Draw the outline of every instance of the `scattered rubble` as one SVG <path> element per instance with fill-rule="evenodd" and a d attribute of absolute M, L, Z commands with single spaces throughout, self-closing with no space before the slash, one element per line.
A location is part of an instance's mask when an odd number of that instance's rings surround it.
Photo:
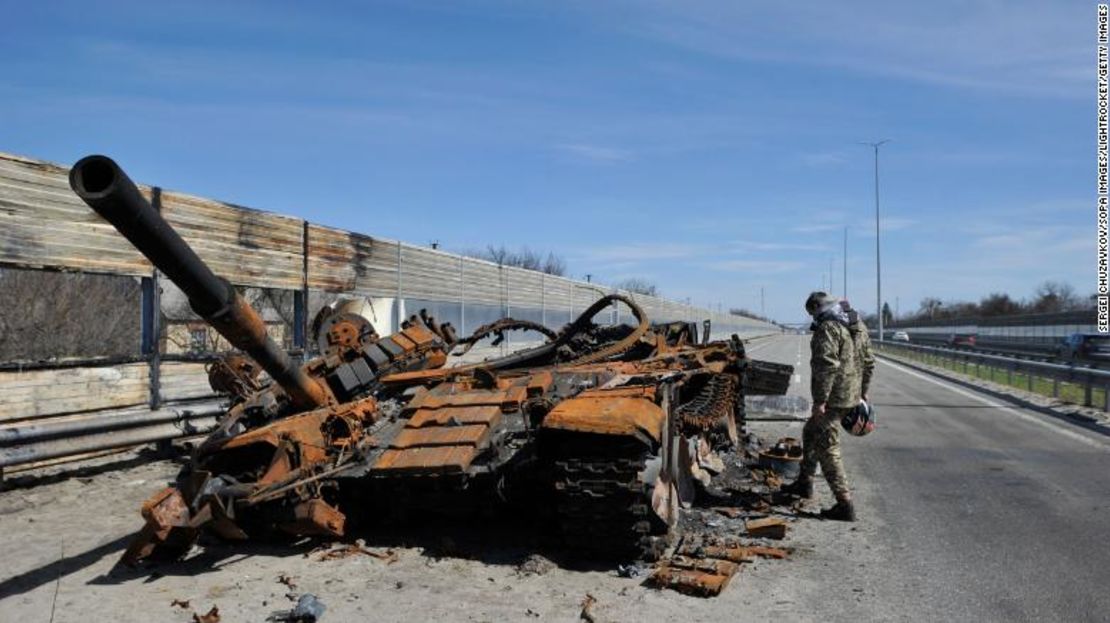
<path fill-rule="evenodd" d="M 193 623 L 220 623 L 221 619 L 218 608 L 217 606 L 213 606 L 207 613 L 202 615 L 193 612 Z"/>
<path fill-rule="evenodd" d="M 290 610 L 274 612 L 265 620 L 269 622 L 286 623 L 314 623 L 320 619 L 326 609 L 326 605 L 311 593 L 305 593 L 298 598 L 295 607 Z"/>
<path fill-rule="evenodd" d="M 516 567 L 517 574 L 521 576 L 531 575 L 535 575 L 539 576 L 544 575 L 556 567 L 555 563 L 542 555 L 538 554 L 533 554 L 528 557 Z"/>
<path fill-rule="evenodd" d="M 659 563 L 645 584 L 657 588 L 666 588 L 694 596 L 709 597 L 719 595 L 740 570 L 742 564 L 752 562 L 756 557 L 782 559 L 788 557 L 788 550 L 754 544 L 747 544 L 739 540 L 714 537 L 693 537 L 685 538 L 675 550 L 671 557 Z"/>
<path fill-rule="evenodd" d="M 762 538 L 781 539 L 785 538 L 787 529 L 787 522 L 780 518 L 769 518 L 757 519 L 746 521 L 745 525 L 748 535 L 757 538 Z"/>
<path fill-rule="evenodd" d="M 596 604 L 597 600 L 592 594 L 587 593 L 581 603 L 579 616 L 580 620 L 585 621 L 588 623 L 596 623 L 596 619 L 591 612 L 592 607 Z"/>
<path fill-rule="evenodd" d="M 393 549 L 388 549 L 383 552 L 378 552 L 365 547 L 365 540 L 359 539 L 353 544 L 327 544 L 305 554 L 305 558 L 316 554 L 316 561 L 324 561 L 341 559 L 356 555 L 364 555 L 391 563 L 398 561 L 398 555 Z"/>

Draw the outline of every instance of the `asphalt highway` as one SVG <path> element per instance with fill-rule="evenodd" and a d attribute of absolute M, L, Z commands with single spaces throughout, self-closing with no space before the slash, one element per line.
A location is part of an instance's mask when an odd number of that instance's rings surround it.
<path fill-rule="evenodd" d="M 1110 613 L 1110 438 L 1041 413 L 1014 406 L 910 368 L 881 359 L 871 393 L 879 414 L 879 429 L 866 438 L 843 437 L 845 461 L 860 518 L 856 524 L 801 521 L 794 532 L 803 552 L 785 585 L 768 582 L 768 595 L 752 602 L 790 620 L 1105 621 Z M 808 336 L 782 336 L 756 342 L 749 350 L 752 357 L 801 365 L 791 394 L 808 395 Z M 752 422 L 752 428 L 763 435 L 800 434 L 799 423 Z M 824 481 L 819 483 L 819 503 L 832 504 Z"/>

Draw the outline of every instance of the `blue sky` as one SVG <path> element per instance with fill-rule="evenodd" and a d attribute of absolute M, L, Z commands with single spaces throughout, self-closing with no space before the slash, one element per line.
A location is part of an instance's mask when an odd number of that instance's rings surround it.
<path fill-rule="evenodd" d="M 138 3 L 6 2 L 0 32 L 0 150 L 67 163 L 93 151 L 113 155 L 137 180 L 385 237 L 459 250 L 503 243 L 562 253 L 575 277 L 590 273 L 604 283 L 637 276 L 655 282 L 666 295 L 704 305 L 759 307 L 759 287 L 765 288 L 768 315 L 799 321 L 802 302 L 835 260 L 835 291 L 840 294 L 842 227 L 849 226 L 849 295 L 861 309 L 875 307 L 872 152 L 857 141 L 892 139 L 882 150 L 883 298 L 909 311 L 925 296 L 971 300 L 996 290 L 1024 297 L 1046 278 L 1071 282 L 1081 294 L 1094 291 L 1094 4 L 1083 2 L 707 2 L 616 2 Z"/>

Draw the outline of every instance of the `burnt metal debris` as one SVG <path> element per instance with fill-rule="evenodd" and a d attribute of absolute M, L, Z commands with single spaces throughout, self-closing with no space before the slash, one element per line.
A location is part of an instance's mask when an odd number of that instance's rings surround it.
<path fill-rule="evenodd" d="M 122 558 L 129 565 L 153 556 L 181 557 L 204 532 L 231 541 L 283 535 L 341 537 L 399 510 L 423 512 L 523 499 L 548 520 L 568 547 L 590 558 L 658 559 L 677 531 L 679 510 L 696 495 L 695 475 L 705 473 L 707 449 L 735 447 L 744 423 L 744 395 L 785 393 L 793 368 L 749 359 L 738 336 L 714 342 L 692 322 L 654 326 L 634 300 L 621 295 L 605 295 L 558 332 L 526 321 L 503 319 L 459 340 L 453 328 L 423 313 L 410 317 L 394 335 L 381 336 L 362 317 L 336 308 L 315 322 L 321 355 L 299 366 L 267 335 L 257 314 L 228 282 L 215 275 L 145 199 L 124 172 L 106 156 L 90 156 L 75 164 L 69 180 L 76 194 L 104 217 L 188 295 L 192 307 L 247 357 L 235 355 L 209 369 L 212 386 L 233 398 L 217 429 L 199 444 L 173 484 L 149 498 L 141 508 L 145 524 Z M 516 330 L 538 331 L 547 339 L 542 344 L 477 364 L 445 368 L 449 352 Z M 619 302 L 631 309 L 636 325 L 600 326 L 594 316 Z"/>

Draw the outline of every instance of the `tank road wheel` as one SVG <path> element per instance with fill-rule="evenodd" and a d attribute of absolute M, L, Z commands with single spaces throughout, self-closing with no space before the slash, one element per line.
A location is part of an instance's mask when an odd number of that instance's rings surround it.
<path fill-rule="evenodd" d="M 668 534 L 677 519 L 677 513 L 665 512 L 666 520 L 654 511 L 652 497 L 661 463 L 660 453 L 636 439 L 620 436 L 552 431 L 548 440 L 551 444 L 548 455 L 552 472 L 556 518 L 563 541 L 572 550 L 589 557 L 618 560 L 654 560 L 660 557 L 667 544 Z"/>

